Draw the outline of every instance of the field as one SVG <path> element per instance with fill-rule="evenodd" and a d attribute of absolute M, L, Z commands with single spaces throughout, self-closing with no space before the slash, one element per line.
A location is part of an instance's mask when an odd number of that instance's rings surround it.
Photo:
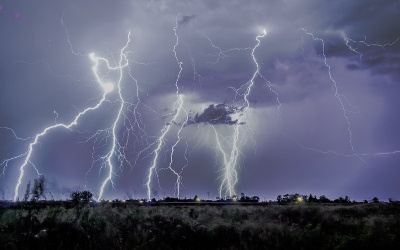
<path fill-rule="evenodd" d="M 108 203 L 104 202 L 69 205 L 44 203 L 33 205 L 28 204 L 11 207 L 3 206 L 0 211 L 0 249 L 7 249 L 357 249 L 397 249 L 400 244 L 400 204 L 396 202 L 342 205 L 306 204 L 293 204 L 281 205 L 274 203 L 242 204 L 204 204 L 187 203 L 179 204 L 167 203 L 154 205 L 146 204 Z"/>

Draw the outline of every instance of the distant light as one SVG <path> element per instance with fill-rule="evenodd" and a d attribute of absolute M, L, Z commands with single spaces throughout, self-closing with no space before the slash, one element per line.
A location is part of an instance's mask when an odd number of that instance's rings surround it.
<path fill-rule="evenodd" d="M 143 200 L 139 200 L 139 203 L 142 204 L 143 204 L 144 201 Z"/>
<path fill-rule="evenodd" d="M 108 200 L 109 203 L 112 203 L 112 200 Z"/>
<path fill-rule="evenodd" d="M 303 202 L 303 197 L 299 196 L 296 198 L 296 200 L 298 203 Z"/>
<path fill-rule="evenodd" d="M 127 200 L 122 200 L 123 203 L 127 202 L 125 201 Z"/>
<path fill-rule="evenodd" d="M 232 199 L 233 202 L 237 202 L 237 198 L 235 197 L 233 198 Z"/>
<path fill-rule="evenodd" d="M 196 197 L 195 201 L 198 202 L 200 202 L 202 200 L 198 197 Z"/>

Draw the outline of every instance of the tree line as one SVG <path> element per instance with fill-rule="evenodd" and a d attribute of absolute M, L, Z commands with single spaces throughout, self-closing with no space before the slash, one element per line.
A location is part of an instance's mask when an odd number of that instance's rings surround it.
<path fill-rule="evenodd" d="M 322 195 L 317 198 L 317 196 L 312 194 L 308 195 L 304 195 L 296 193 L 292 194 L 278 195 L 276 199 L 278 203 L 300 203 L 304 202 L 309 203 L 330 203 L 349 204 L 357 202 L 355 200 L 351 201 L 349 197 L 350 196 L 340 197 L 332 200 L 323 195 Z M 375 197 L 373 197 L 370 201 L 366 200 L 361 201 L 364 203 L 380 203 L 379 198 Z M 389 202 L 394 202 L 394 200 L 390 198 L 389 197 Z"/>
<path fill-rule="evenodd" d="M 356 200 L 351 201 L 348 195 L 343 197 L 341 196 L 332 200 L 323 195 L 318 197 L 315 195 L 305 195 L 296 193 L 294 194 L 277 195 L 276 202 L 280 204 L 319 203 L 330 203 L 347 204 L 356 203 Z M 195 194 L 194 198 L 186 198 L 166 197 L 162 199 L 151 198 L 150 202 L 201 202 L 199 201 L 212 202 L 259 202 L 260 200 L 259 196 L 248 196 L 241 192 L 240 196 L 236 195 L 221 197 L 216 197 L 216 200 L 204 200 Z M 45 190 L 52 196 L 50 191 L 45 186 L 45 179 L 43 175 L 41 175 L 37 178 L 33 180 L 33 186 L 31 186 L 31 180 L 27 185 L 23 201 L 37 201 L 41 199 L 47 200 L 45 194 Z M 94 201 L 92 192 L 88 190 L 78 190 L 70 193 L 69 200 L 75 203 L 86 203 Z M 119 200 L 117 199 L 109 202 L 143 202 L 148 201 L 145 199 L 139 199 Z M 380 201 L 378 197 L 374 197 L 370 200 L 363 200 L 364 203 L 379 203 Z M 394 199 L 389 198 L 389 202 L 395 202 Z"/>

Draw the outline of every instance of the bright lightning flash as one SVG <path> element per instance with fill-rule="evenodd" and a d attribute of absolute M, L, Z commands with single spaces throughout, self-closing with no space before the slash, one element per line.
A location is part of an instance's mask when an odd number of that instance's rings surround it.
<path fill-rule="evenodd" d="M 176 49 L 179 45 L 179 37 L 177 32 L 178 26 L 178 18 L 181 14 L 176 15 L 176 20 L 174 28 L 174 33 L 176 38 L 176 42 L 173 48 L 173 52 L 177 63 L 179 67 L 179 71 L 175 82 L 176 92 L 176 100 L 173 105 L 173 110 L 176 110 L 176 112 L 172 119 L 172 121 L 164 126 L 161 131 L 160 136 L 157 140 L 157 148 L 153 151 L 154 155 L 149 171 L 146 183 L 147 190 L 147 194 L 149 201 L 151 198 L 151 182 L 153 177 L 153 173 L 157 174 L 158 171 L 157 166 L 161 148 L 162 148 L 166 136 L 170 130 L 172 124 L 177 124 L 177 119 L 180 115 L 182 111 L 186 114 L 185 122 L 181 126 L 177 134 L 177 140 L 175 144 L 171 147 L 170 161 L 169 165 L 167 169 L 171 171 L 177 177 L 175 185 L 176 193 L 177 197 L 179 197 L 181 186 L 181 174 L 172 168 L 172 164 L 173 160 L 174 150 L 178 143 L 180 142 L 181 138 L 180 134 L 185 124 L 188 120 L 188 114 L 183 107 L 183 96 L 179 92 L 180 90 L 178 85 L 183 68 L 182 63 L 178 58 Z"/>
<path fill-rule="evenodd" d="M 152 143 L 148 143 L 145 125 L 141 120 L 139 110 L 139 104 L 153 112 L 157 113 L 140 101 L 138 81 L 131 75 L 127 49 L 130 42 L 130 32 L 128 33 L 127 42 L 119 52 L 119 60 L 112 65 L 108 59 L 98 56 L 94 53 L 87 54 L 93 65 L 91 69 L 95 80 L 102 92 L 101 97 L 95 104 L 79 112 L 70 123 L 59 123 L 55 119 L 55 124 L 45 128 L 34 136 L 27 138 L 19 138 L 13 129 L 1 127 L 12 132 L 17 140 L 25 140 L 30 141 L 27 151 L 21 154 L 7 159 L 0 163 L 3 168 L 2 176 L 10 163 L 18 159 L 24 159 L 19 168 L 19 173 L 14 192 L 14 201 L 18 200 L 21 186 L 27 166 L 32 166 L 40 176 L 39 168 L 35 166 L 32 160 L 36 146 L 50 131 L 62 128 L 71 131 L 76 128 L 86 114 L 100 108 L 104 102 L 109 102 L 110 95 L 115 96 L 113 103 L 119 104 L 117 110 L 114 114 L 111 127 L 93 133 L 87 141 L 97 138 L 102 133 L 107 133 L 106 139 L 102 140 L 102 146 L 108 146 L 106 153 L 100 156 L 95 156 L 94 149 L 92 154 L 93 160 L 92 167 L 97 161 L 101 161 L 103 167 L 107 169 L 105 178 L 101 183 L 97 199 L 102 201 L 107 184 L 115 187 L 113 177 L 116 173 L 115 159 L 119 162 L 122 171 L 123 162 L 127 162 L 131 167 L 131 172 L 140 155 L 150 149 L 152 157 L 145 182 L 148 200 L 151 200 L 153 181 L 155 176 L 161 189 L 158 173 L 162 171 L 171 171 L 176 178 L 174 195 L 179 198 L 182 187 L 182 171 L 188 164 L 187 154 L 189 141 L 197 136 L 200 130 L 191 138 L 186 141 L 186 149 L 184 155 L 187 163 L 179 170 L 173 165 L 177 146 L 182 140 L 182 132 L 189 119 L 189 115 L 185 106 L 185 96 L 180 92 L 179 84 L 183 68 L 183 63 L 178 56 L 177 49 L 180 45 L 178 31 L 178 15 L 173 29 L 176 41 L 172 51 L 179 69 L 175 82 L 176 98 L 173 104 L 172 119 L 163 126 L 156 140 Z M 281 105 L 278 94 L 273 88 L 271 84 L 260 72 L 260 65 L 256 56 L 256 51 L 260 45 L 262 39 L 268 34 L 264 28 L 255 38 L 256 42 L 254 47 L 242 49 L 238 48 L 223 50 L 214 44 L 212 40 L 206 36 L 217 53 L 212 55 L 217 58 L 211 63 L 216 64 L 221 60 L 228 57 L 228 52 L 233 51 L 250 50 L 255 69 L 249 80 L 238 88 L 230 87 L 235 93 L 235 105 L 240 108 L 238 113 L 234 114 L 236 122 L 233 128 L 233 133 L 228 138 L 219 132 L 216 125 L 210 125 L 215 135 L 215 143 L 213 147 L 217 152 L 217 156 L 222 155 L 220 174 L 221 182 L 218 189 L 220 197 L 228 196 L 235 197 L 235 188 L 238 182 L 239 159 L 242 155 L 241 148 L 254 133 L 247 125 L 247 113 L 250 108 L 249 98 L 258 77 L 262 79 L 267 83 L 269 90 L 275 94 L 278 105 L 278 117 Z M 327 70 L 333 94 L 340 105 L 347 128 L 348 144 L 351 150 L 351 154 L 337 153 L 331 150 L 325 151 L 303 146 L 300 142 L 292 138 L 302 148 L 312 150 L 319 153 L 331 153 L 342 156 L 357 156 L 361 161 L 365 162 L 361 157 L 373 155 L 377 156 L 395 154 L 400 153 L 400 151 L 386 152 L 371 154 L 357 153 L 353 144 L 353 134 L 349 114 L 354 110 L 359 113 L 358 109 L 350 104 L 344 95 L 340 93 L 338 84 L 333 76 L 325 52 L 325 41 L 302 27 L 303 32 L 322 45 L 321 51 L 323 63 Z M 355 44 L 360 44 L 367 47 L 374 46 L 383 49 L 398 42 L 400 38 L 391 43 L 383 44 L 371 44 L 366 42 L 366 38 L 360 41 L 353 40 L 347 37 L 345 33 L 341 33 L 347 48 L 359 55 L 361 60 L 363 55 Z M 169 161 L 168 166 L 163 168 L 159 167 L 160 156 L 163 148 L 166 144 L 166 138 L 175 124 L 178 128 L 175 141 L 170 148 Z M 131 164 L 126 157 L 126 152 L 130 133 L 138 140 L 146 144 L 144 149 L 138 153 L 135 163 Z M 124 70 L 128 70 L 127 75 L 135 82 L 137 103 L 130 102 L 123 95 Z M 107 73 L 114 72 L 117 76 L 114 81 L 105 80 L 103 74 L 101 74 L 100 65 L 105 66 Z M 61 19 L 62 24 L 66 30 L 67 40 L 74 55 L 85 56 L 74 52 L 67 29 Z M 122 126 L 126 138 L 118 139 L 118 134 Z M 195 77 L 196 73 L 193 56 L 190 55 Z M 128 118 L 127 111 L 133 116 L 133 122 Z M 193 150 L 198 146 L 199 142 L 193 146 Z M 211 144 L 207 136 L 206 143 Z M 289 137 L 285 132 L 279 132 L 285 135 Z M 298 202 L 302 201 L 298 196 Z M 240 96 L 240 101 L 236 100 Z M 134 134 L 135 129 L 138 133 Z"/>
<path fill-rule="evenodd" d="M 121 49 L 120 54 L 120 58 L 119 63 L 117 67 L 110 67 L 108 60 L 100 58 L 106 62 L 108 69 L 113 70 L 118 70 L 119 74 L 118 80 L 116 85 L 117 85 L 120 107 L 118 111 L 117 115 L 112 126 L 112 146 L 110 150 L 107 155 L 107 162 L 109 170 L 108 175 L 102 184 L 99 193 L 98 201 L 99 199 L 100 201 L 103 195 L 105 186 L 110 182 L 114 188 L 114 184 L 112 179 L 114 168 L 112 161 L 112 157 L 116 155 L 118 141 L 116 133 L 117 133 L 117 127 L 123 113 L 125 103 L 126 103 L 123 97 L 122 93 L 121 84 L 123 77 L 123 68 L 129 65 L 127 57 L 125 51 L 129 44 L 130 40 L 130 31 L 128 34 L 128 40 L 125 46 Z M 106 93 L 113 89 L 113 84 L 107 84 L 102 87 Z"/>
<path fill-rule="evenodd" d="M 68 123 L 57 123 L 54 125 L 47 127 L 33 137 L 33 141 L 29 145 L 28 150 L 24 153 L 14 157 L 5 160 L 6 163 L 13 160 L 24 157 L 24 161 L 19 167 L 19 174 L 14 193 L 14 201 L 18 200 L 19 194 L 19 190 L 25 171 L 27 165 L 30 164 L 35 168 L 38 174 L 40 173 L 31 160 L 35 147 L 39 142 L 48 132 L 59 128 L 63 128 L 72 131 L 73 127 L 78 125 L 78 123 L 84 115 L 91 111 L 98 109 L 106 100 L 107 95 L 112 92 L 116 86 L 118 90 L 120 104 L 120 108 L 112 126 L 112 146 L 107 155 L 107 161 L 109 170 L 107 178 L 103 182 L 100 189 L 99 200 L 101 199 L 104 191 L 104 188 L 108 182 L 112 182 L 112 178 L 114 166 L 113 167 L 112 159 L 116 152 L 117 139 L 116 134 L 118 122 L 119 122 L 123 111 L 125 101 L 124 100 L 121 91 L 121 85 L 123 72 L 123 68 L 128 66 L 128 60 L 125 51 L 130 41 L 130 31 L 128 35 L 128 40 L 125 46 L 120 50 L 120 58 L 118 66 L 112 67 L 107 59 L 101 57 L 97 57 L 94 53 L 90 53 L 89 57 L 93 64 L 92 71 L 95 77 L 97 83 L 103 91 L 101 99 L 93 106 L 87 108 L 76 115 L 72 122 Z M 101 61 L 105 63 L 108 69 L 112 71 L 119 71 L 119 76 L 116 83 L 104 82 L 101 76 L 100 77 L 99 66 Z"/>
<path fill-rule="evenodd" d="M 251 78 L 248 82 L 244 84 L 238 89 L 235 89 L 236 94 L 239 95 L 239 90 L 245 88 L 243 96 L 243 100 L 244 104 L 242 110 L 242 112 L 238 119 L 234 129 L 233 141 L 231 149 L 229 155 L 222 149 L 222 145 L 218 138 L 219 138 L 215 128 L 217 144 L 218 148 L 223 155 L 224 162 L 222 171 L 223 173 L 222 181 L 219 188 L 219 196 L 228 195 L 231 197 L 235 194 L 235 186 L 238 181 L 237 165 L 238 167 L 238 158 L 240 154 L 240 148 L 242 140 L 240 140 L 241 129 L 241 125 L 246 119 L 246 113 L 249 109 L 250 105 L 248 98 L 255 83 L 256 76 L 261 76 L 264 80 L 265 78 L 260 75 L 260 68 L 257 60 L 255 54 L 256 49 L 260 46 L 260 39 L 264 37 L 267 33 L 264 28 L 262 34 L 256 36 L 256 45 L 252 49 L 251 55 L 254 63 L 256 67 L 256 69 Z M 249 128 L 245 125 L 246 129 L 244 135 Z"/>

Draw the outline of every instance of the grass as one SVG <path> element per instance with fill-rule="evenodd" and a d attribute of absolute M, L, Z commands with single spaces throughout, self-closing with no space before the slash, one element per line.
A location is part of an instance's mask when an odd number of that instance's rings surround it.
<path fill-rule="evenodd" d="M 326 206 L 318 204 L 307 204 L 251 206 L 232 205 L 222 206 L 199 206 L 193 205 L 147 206 L 100 204 L 96 206 L 82 205 L 69 208 L 58 206 L 39 208 L 0 209 L 0 248 L 7 249 L 182 249 L 355 249 L 397 249 L 400 244 L 400 203 L 380 203 L 378 204 L 365 204 Z"/>

